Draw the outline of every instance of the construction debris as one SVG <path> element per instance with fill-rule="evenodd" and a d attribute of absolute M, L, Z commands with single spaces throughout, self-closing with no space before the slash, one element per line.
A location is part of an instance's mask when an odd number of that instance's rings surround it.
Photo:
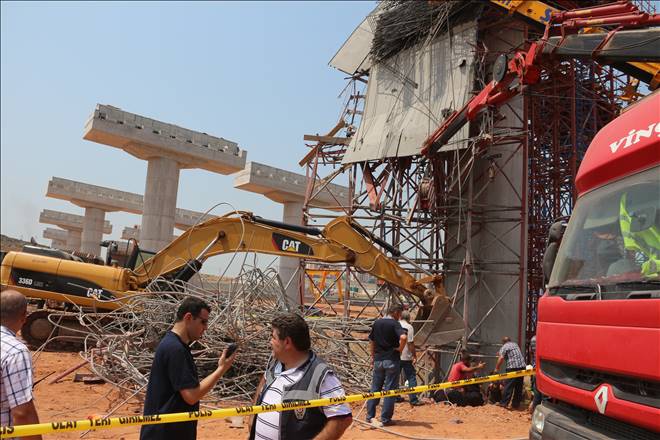
<path fill-rule="evenodd" d="M 271 331 L 270 322 L 277 313 L 292 310 L 277 272 L 272 269 L 263 271 L 255 268 L 243 271 L 230 285 L 200 288 L 186 283 L 170 284 L 161 280 L 153 284 L 151 290 L 137 296 L 122 308 L 109 313 L 87 314 L 80 313 L 78 319 L 85 330 L 85 348 L 83 354 L 94 374 L 129 394 L 144 395 L 155 350 L 161 338 L 172 326 L 179 301 L 185 294 L 199 297 L 208 303 L 212 310 L 208 329 L 202 340 L 196 341 L 191 347 L 200 375 L 205 376 L 215 369 L 223 349 L 231 342 L 239 343 L 239 351 L 231 369 L 202 403 L 213 406 L 221 401 L 246 402 L 251 400 L 259 380 L 271 355 L 270 340 Z M 366 337 L 373 320 L 316 316 L 307 318 L 310 329 L 313 349 L 328 362 L 341 378 L 347 393 L 363 391 L 365 383 L 369 383 L 371 374 Z M 58 315 L 53 314 L 50 319 L 55 325 Z"/>
<path fill-rule="evenodd" d="M 370 54 L 374 63 L 380 62 L 392 56 L 421 42 L 429 36 L 433 38 L 449 30 L 450 26 L 447 21 L 450 16 L 455 17 L 452 21 L 451 27 L 461 22 L 461 12 L 468 10 L 470 14 L 462 14 L 466 17 L 474 18 L 475 8 L 481 9 L 475 2 L 465 1 L 458 2 L 452 1 L 427 1 L 387 0 L 381 3 L 380 11 L 369 19 L 375 19 L 376 24 Z"/>

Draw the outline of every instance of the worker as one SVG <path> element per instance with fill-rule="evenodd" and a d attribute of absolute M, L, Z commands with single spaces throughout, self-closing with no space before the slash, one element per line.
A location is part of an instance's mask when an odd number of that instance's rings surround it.
<path fill-rule="evenodd" d="M 0 293 L 0 360 L 2 371 L 2 383 L 0 401 L 0 426 L 12 425 L 39 424 L 39 417 L 34 403 L 33 390 L 33 372 L 32 359 L 29 349 L 15 336 L 26 320 L 27 308 L 27 299 L 20 293 L 14 290 L 5 290 Z M 41 440 L 41 435 L 21 437 L 25 440 Z"/>
<path fill-rule="evenodd" d="M 390 306 L 386 317 L 374 321 L 369 337 L 373 371 L 370 392 L 386 391 L 396 389 L 400 372 L 400 355 L 406 345 L 408 338 L 405 331 L 399 322 L 403 309 L 399 303 Z M 375 419 L 375 415 L 380 399 L 371 399 L 367 401 L 367 411 L 366 422 L 378 427 L 394 424 L 392 420 L 396 397 L 386 397 L 383 403 L 380 420 Z"/>
<path fill-rule="evenodd" d="M 619 218 L 619 223 L 624 243 L 624 248 L 628 251 L 642 253 L 647 260 L 641 265 L 641 273 L 644 277 L 651 278 L 657 278 L 660 274 L 660 232 L 656 224 L 656 220 L 659 212 L 657 208 L 651 208 L 650 210 L 640 209 L 636 211 L 632 210 L 629 205 L 628 194 L 624 193 L 620 199 Z M 612 272 L 618 271 L 616 268 L 612 268 Z"/>
<path fill-rule="evenodd" d="M 414 330 L 410 322 L 410 311 L 404 310 L 399 321 L 400 326 L 407 332 L 407 342 L 403 350 L 400 355 L 400 367 L 405 379 L 408 383 L 408 387 L 417 387 L 416 372 L 414 362 L 416 359 L 416 352 L 414 342 Z M 420 406 L 424 404 L 419 398 L 417 393 L 411 393 L 409 396 L 411 406 Z"/>
<path fill-rule="evenodd" d="M 537 387 L 536 382 L 536 376 L 532 375 L 530 379 L 532 388 L 533 397 L 528 409 L 530 413 L 533 413 L 535 408 L 541 403 L 543 397 Z M 530 339 L 530 352 L 532 360 L 532 365 L 536 371 L 536 334 Z"/>
<path fill-rule="evenodd" d="M 300 400 L 314 400 L 324 398 L 343 397 L 345 393 L 339 380 L 326 363 L 311 350 L 311 343 L 308 325 L 302 317 L 292 313 L 286 313 L 276 317 L 271 324 L 271 340 L 272 356 L 255 394 L 255 405 L 267 404 L 271 405 Z M 313 438 L 330 440 L 340 438 L 352 422 L 351 407 L 344 403 L 319 407 L 296 409 L 289 411 L 259 413 L 254 420 L 250 429 L 250 439 L 266 440 L 305 439 Z"/>
<path fill-rule="evenodd" d="M 229 369 L 233 363 L 236 353 L 228 357 L 226 348 L 219 358 L 217 368 L 203 380 L 199 380 L 196 366 L 189 345 L 202 337 L 207 328 L 211 307 L 199 298 L 189 296 L 182 301 L 176 313 L 176 321 L 171 331 L 167 332 L 157 347 L 150 373 L 144 405 L 144 415 L 199 411 L 199 402 L 216 384 Z M 143 425 L 140 434 L 140 440 L 196 440 L 197 421 L 163 424 Z"/>
<path fill-rule="evenodd" d="M 439 391 L 446 391 L 446 400 L 459 406 L 478 406 L 483 405 L 484 401 L 480 389 L 478 385 L 471 385 L 458 388 L 453 388 Z M 475 372 L 484 368 L 486 363 L 480 361 L 476 366 L 471 366 L 472 356 L 466 349 L 461 352 L 461 359 L 452 366 L 448 378 L 448 382 L 453 382 L 472 378 Z"/>
<path fill-rule="evenodd" d="M 522 370 L 526 368 L 525 361 L 519 346 L 508 337 L 504 336 L 502 340 L 503 345 L 499 352 L 494 374 L 498 371 L 503 363 L 505 363 L 507 372 Z M 523 377 L 516 377 L 506 381 L 502 400 L 498 405 L 506 408 L 511 400 L 511 408 L 517 409 L 522 401 L 523 383 Z"/>

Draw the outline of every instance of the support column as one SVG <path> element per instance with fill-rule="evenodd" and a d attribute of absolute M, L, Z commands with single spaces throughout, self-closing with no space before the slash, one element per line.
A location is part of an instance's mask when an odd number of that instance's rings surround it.
<path fill-rule="evenodd" d="M 140 246 L 146 250 L 159 251 L 171 241 L 174 229 L 179 173 L 179 164 L 174 160 L 164 157 L 148 159 L 148 166 L 145 189 L 142 222 L 140 233 Z"/>
<path fill-rule="evenodd" d="M 66 242 L 61 240 L 53 239 L 51 241 L 51 248 L 58 249 L 67 249 L 66 246 Z"/>
<path fill-rule="evenodd" d="M 100 243 L 103 238 L 103 230 L 105 218 L 105 211 L 95 207 L 86 207 L 85 212 L 81 237 L 81 251 L 87 253 L 100 257 L 101 251 Z"/>
<path fill-rule="evenodd" d="M 72 251 L 81 251 L 81 242 L 82 240 L 81 235 L 82 235 L 81 231 L 72 230 L 67 231 L 66 248 Z"/>
<path fill-rule="evenodd" d="M 300 258 L 280 257 L 279 264 L 279 274 L 286 289 L 286 293 L 291 305 L 296 306 L 301 304 L 301 298 L 300 281 L 303 274 L 299 271 L 300 263 Z M 303 206 L 303 202 L 285 202 L 283 205 L 283 222 L 296 225 L 302 225 Z"/>

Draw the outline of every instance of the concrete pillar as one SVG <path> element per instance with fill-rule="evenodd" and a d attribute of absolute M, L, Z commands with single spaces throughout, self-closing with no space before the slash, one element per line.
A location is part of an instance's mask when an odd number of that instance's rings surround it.
<path fill-rule="evenodd" d="M 142 222 L 140 233 L 140 244 L 142 248 L 152 251 L 159 251 L 169 243 L 172 239 L 175 220 L 179 173 L 179 165 L 175 160 L 165 157 L 149 158 L 145 189 Z"/>
<path fill-rule="evenodd" d="M 80 251 L 81 249 L 82 234 L 81 231 L 75 230 L 68 230 L 67 232 L 66 249 L 73 251 Z"/>
<path fill-rule="evenodd" d="M 67 249 L 66 246 L 66 241 L 59 240 L 55 239 L 52 239 L 51 242 L 51 247 L 57 249 Z"/>
<path fill-rule="evenodd" d="M 291 305 L 301 305 L 300 287 L 301 271 L 299 270 L 300 264 L 300 258 L 280 257 L 279 262 L 279 274 L 286 289 L 286 293 Z M 296 225 L 302 225 L 303 206 L 303 202 L 285 202 L 283 205 L 283 222 Z"/>
<path fill-rule="evenodd" d="M 81 237 L 81 251 L 87 253 L 100 257 L 101 251 L 100 243 L 103 238 L 103 232 L 105 217 L 105 211 L 95 207 L 86 207 L 85 212 Z"/>

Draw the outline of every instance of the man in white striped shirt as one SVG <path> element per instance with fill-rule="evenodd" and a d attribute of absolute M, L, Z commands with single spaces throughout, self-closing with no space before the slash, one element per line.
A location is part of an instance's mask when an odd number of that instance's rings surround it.
<path fill-rule="evenodd" d="M 342 385 L 327 364 L 310 350 L 311 343 L 307 323 L 298 315 L 288 313 L 276 317 L 272 323 L 271 345 L 273 356 L 257 390 L 255 404 L 274 404 L 334 397 L 340 397 L 345 395 Z M 352 422 L 351 408 L 346 404 L 338 404 L 315 408 L 305 408 L 279 412 L 258 413 L 251 428 L 250 438 L 258 440 L 319 439 L 339 439 Z"/>
<path fill-rule="evenodd" d="M 34 404 L 32 389 L 33 385 L 32 358 L 28 349 L 16 336 L 26 319 L 27 301 L 23 295 L 13 290 L 6 290 L 0 293 L 0 351 L 1 369 L 0 414 L 0 426 L 13 425 L 36 424 L 40 421 Z M 41 440 L 41 435 L 23 437 L 24 440 Z"/>

